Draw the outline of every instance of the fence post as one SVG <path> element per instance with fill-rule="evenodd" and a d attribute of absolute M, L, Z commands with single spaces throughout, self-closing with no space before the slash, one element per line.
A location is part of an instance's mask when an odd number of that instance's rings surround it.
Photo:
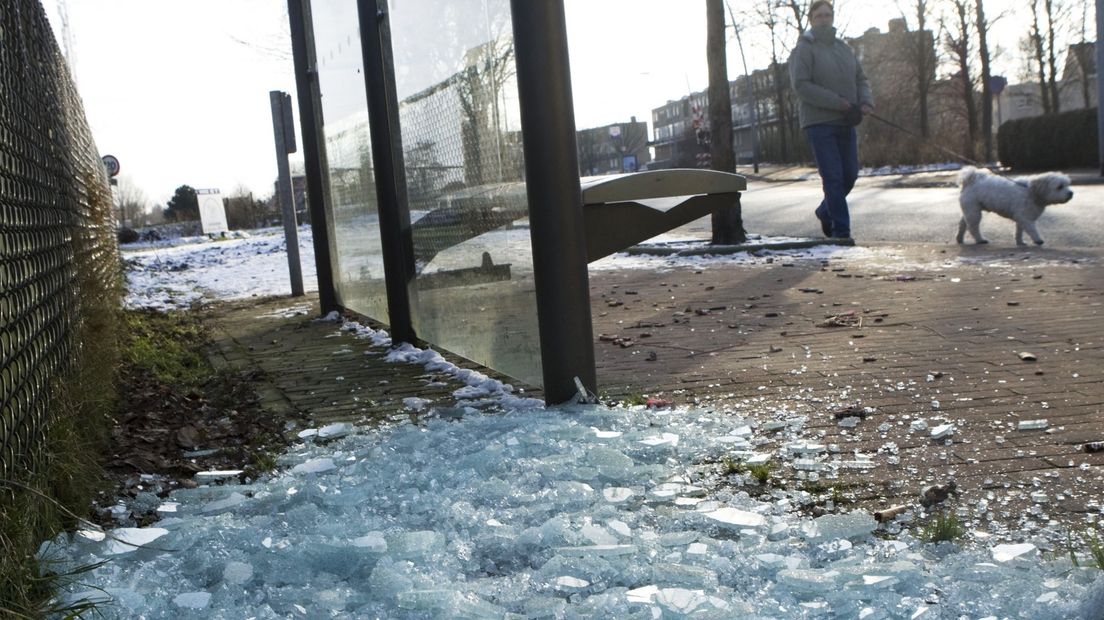
<path fill-rule="evenodd" d="M 563 0 L 511 0 L 512 14 L 534 268 L 545 399 L 550 405 L 570 401 L 576 393 L 575 378 L 579 378 L 586 389 L 596 392 L 596 377 L 585 238 Z"/>

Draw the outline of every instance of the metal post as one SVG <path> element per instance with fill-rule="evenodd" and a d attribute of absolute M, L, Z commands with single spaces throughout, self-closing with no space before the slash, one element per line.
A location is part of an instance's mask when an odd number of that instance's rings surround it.
<path fill-rule="evenodd" d="M 321 100 L 316 63 L 313 29 L 309 0 L 288 0 L 288 8 L 296 85 L 307 187 L 307 200 L 310 213 L 318 288 L 321 314 L 325 314 L 338 309 L 329 240 L 333 224 L 330 206 L 328 167 L 323 140 L 323 122 Z"/>
<path fill-rule="evenodd" d="M 546 403 L 555 404 L 571 400 L 577 391 L 574 380 L 578 378 L 586 389 L 597 391 L 585 239 L 563 0 L 511 0 L 512 14 L 533 254 L 545 397 Z"/>
<path fill-rule="evenodd" d="M 290 96 L 282 91 L 270 91 L 270 97 L 278 172 L 277 193 L 283 209 L 283 219 L 291 284 L 292 296 L 304 296 L 304 290 L 299 251 L 294 196 L 288 160 L 288 142 L 286 138 L 287 132 L 294 129 L 285 126 L 285 116 L 290 116 L 290 110 L 285 113 L 285 106 L 290 106 Z"/>
<path fill-rule="evenodd" d="M 414 278 L 413 241 L 408 207 L 393 60 L 386 0 L 357 0 L 375 179 L 391 336 L 394 342 L 413 342 L 416 336 L 411 319 L 410 286 Z"/>
<path fill-rule="evenodd" d="M 1100 68 L 1104 67 L 1104 0 L 1096 0 L 1096 11 L 1097 33 L 1095 45 L 1096 59 L 1096 71 L 1098 96 L 1097 107 L 1098 135 L 1098 156 L 1101 176 L 1104 176 L 1104 71 Z"/>

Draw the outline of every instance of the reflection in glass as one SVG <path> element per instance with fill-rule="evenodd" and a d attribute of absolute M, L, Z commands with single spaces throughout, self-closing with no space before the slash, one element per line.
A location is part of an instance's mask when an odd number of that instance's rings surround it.
<path fill-rule="evenodd" d="M 328 168 L 329 190 L 332 208 L 330 238 L 337 302 L 344 307 L 384 323 L 389 322 L 385 285 L 375 183 L 370 142 L 369 126 L 356 3 L 340 0 L 312 0 L 312 10 L 324 125 L 324 136 Z"/>
<path fill-rule="evenodd" d="M 389 3 L 406 177 L 412 223 L 416 277 L 411 290 L 414 328 L 422 339 L 536 386 L 541 384 L 540 354 L 524 174 L 510 12 L 508 0 L 400 0 Z"/>

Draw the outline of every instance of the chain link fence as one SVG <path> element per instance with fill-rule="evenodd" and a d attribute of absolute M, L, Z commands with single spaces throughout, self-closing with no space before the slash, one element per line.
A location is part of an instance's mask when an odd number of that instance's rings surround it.
<path fill-rule="evenodd" d="M 5 0 L 0 3 L 0 404 L 0 479 L 24 480 L 42 464 L 44 440 L 57 407 L 55 388 L 82 355 L 83 336 L 106 327 L 100 323 L 103 308 L 118 307 L 119 273 L 110 190 L 79 97 L 39 0 Z"/>

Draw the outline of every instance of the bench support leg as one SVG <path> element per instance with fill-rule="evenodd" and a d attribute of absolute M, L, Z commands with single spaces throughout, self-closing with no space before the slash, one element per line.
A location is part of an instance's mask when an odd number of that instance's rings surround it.
<path fill-rule="evenodd" d="M 739 194 L 736 194 L 732 204 L 718 209 L 711 214 L 712 234 L 711 243 L 715 245 L 736 245 L 747 241 L 747 235 L 742 222 L 742 213 Z"/>

